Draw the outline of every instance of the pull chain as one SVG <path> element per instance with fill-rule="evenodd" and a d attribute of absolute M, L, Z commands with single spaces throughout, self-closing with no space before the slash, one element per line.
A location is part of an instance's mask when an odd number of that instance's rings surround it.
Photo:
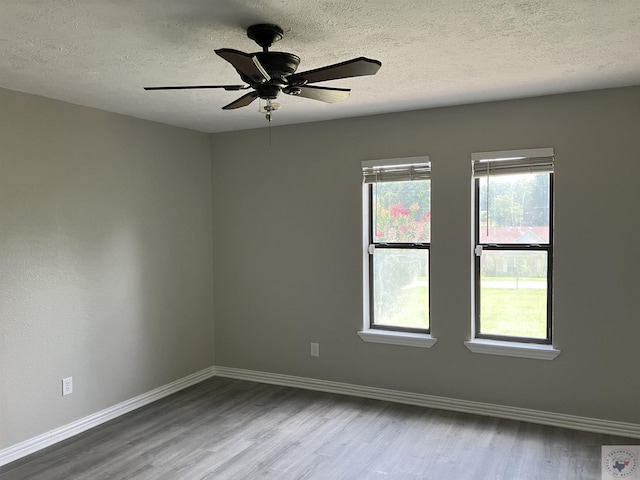
<path fill-rule="evenodd" d="M 278 109 L 281 106 L 270 99 L 267 98 L 265 106 L 259 108 L 260 113 L 265 113 L 265 117 L 268 122 L 268 126 L 269 146 L 271 146 L 271 122 L 272 112 Z"/>
<path fill-rule="evenodd" d="M 269 146 L 271 146 L 271 114 L 269 111 L 266 115 L 266 118 L 268 122 L 268 132 L 269 142 Z"/>

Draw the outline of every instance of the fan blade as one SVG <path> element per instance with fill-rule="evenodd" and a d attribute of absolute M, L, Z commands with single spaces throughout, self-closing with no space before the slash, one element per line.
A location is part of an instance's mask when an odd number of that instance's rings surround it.
<path fill-rule="evenodd" d="M 248 85 L 200 85 L 198 86 L 171 86 L 149 87 L 144 87 L 144 90 L 171 90 L 194 89 L 223 89 L 227 91 L 233 91 L 242 90 L 250 88 Z"/>
<path fill-rule="evenodd" d="M 247 106 L 253 102 L 258 96 L 258 94 L 256 91 L 252 91 L 227 105 L 221 108 L 225 110 L 235 109 Z"/>
<path fill-rule="evenodd" d="M 296 93 L 296 89 L 289 93 L 285 88 L 284 92 L 297 96 L 322 101 L 328 103 L 333 103 L 344 100 L 349 97 L 350 89 L 313 86 L 303 86 L 301 87 L 293 87 L 299 89 L 299 93 Z"/>
<path fill-rule="evenodd" d="M 299 82 L 303 84 L 319 82 L 337 79 L 371 75 L 375 75 L 381 66 L 381 61 L 360 57 L 354 59 L 308 71 L 291 75 L 287 78 L 289 85 L 295 85 Z"/>
<path fill-rule="evenodd" d="M 263 83 L 270 80 L 270 76 L 261 64 L 256 55 L 252 55 L 239 51 L 231 49 L 219 49 L 214 51 L 215 53 L 233 65 L 236 70 L 243 76 L 248 78 L 256 83 Z"/>

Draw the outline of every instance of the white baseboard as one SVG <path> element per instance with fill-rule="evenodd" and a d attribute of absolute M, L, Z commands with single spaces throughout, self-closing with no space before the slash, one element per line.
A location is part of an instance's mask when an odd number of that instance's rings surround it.
<path fill-rule="evenodd" d="M 213 366 L 76 421 L 0 451 L 0 467 L 85 431 L 214 376 L 306 389 L 373 399 L 418 406 L 522 421 L 578 430 L 640 439 L 640 425 L 548 412 L 434 396 L 302 377 L 225 367 Z"/>
<path fill-rule="evenodd" d="M 463 400 L 357 385 L 272 373 L 217 366 L 216 371 L 216 376 L 232 378 L 258 382 L 361 397 L 419 406 L 522 421 L 596 433 L 635 438 L 640 438 L 640 425 L 543 411 Z"/>
<path fill-rule="evenodd" d="M 153 390 L 63 426 L 0 451 L 0 466 L 2 466 L 36 452 L 120 416 L 207 379 L 215 375 L 216 367 L 210 367 Z"/>

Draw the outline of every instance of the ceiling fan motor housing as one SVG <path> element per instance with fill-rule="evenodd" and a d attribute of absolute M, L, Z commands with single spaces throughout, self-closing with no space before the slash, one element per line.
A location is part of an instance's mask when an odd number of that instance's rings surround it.
<path fill-rule="evenodd" d="M 285 52 L 271 52 L 267 50 L 272 44 L 280 40 L 284 37 L 284 32 L 279 26 L 272 24 L 257 24 L 249 27 L 246 35 L 263 48 L 263 52 L 259 52 L 253 53 L 266 72 L 269 74 L 270 79 L 264 82 L 257 83 L 249 81 L 250 85 L 257 91 L 260 98 L 275 100 L 283 89 L 288 86 L 287 77 L 296 72 L 300 62 L 300 58 L 293 54 Z M 245 81 L 250 79 L 243 78 Z"/>
<path fill-rule="evenodd" d="M 268 99 L 273 100 L 277 98 L 282 88 L 276 85 L 264 84 L 255 87 L 256 92 L 257 90 L 258 96 L 262 99 L 266 100 Z"/>
<path fill-rule="evenodd" d="M 259 52 L 255 54 L 260 63 L 271 77 L 270 80 L 260 84 L 252 85 L 258 92 L 261 98 L 276 98 L 282 88 L 288 86 L 287 77 L 296 71 L 300 62 L 300 58 L 294 54 L 283 52 Z M 274 89 L 278 91 L 274 93 L 269 93 L 275 90 Z"/>

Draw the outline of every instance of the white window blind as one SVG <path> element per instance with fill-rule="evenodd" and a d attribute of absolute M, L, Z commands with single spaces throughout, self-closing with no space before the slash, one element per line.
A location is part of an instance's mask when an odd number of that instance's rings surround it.
<path fill-rule="evenodd" d="M 474 178 L 489 176 L 511 174 L 534 173 L 551 173 L 554 169 L 554 150 L 551 146 L 547 148 L 473 153 L 472 154 L 472 160 L 473 174 Z"/>
<path fill-rule="evenodd" d="M 422 180 L 429 179 L 431 171 L 429 156 L 412 157 L 392 159 L 374 160 L 362 161 L 363 179 L 364 183 L 394 182 L 399 181 Z"/>

